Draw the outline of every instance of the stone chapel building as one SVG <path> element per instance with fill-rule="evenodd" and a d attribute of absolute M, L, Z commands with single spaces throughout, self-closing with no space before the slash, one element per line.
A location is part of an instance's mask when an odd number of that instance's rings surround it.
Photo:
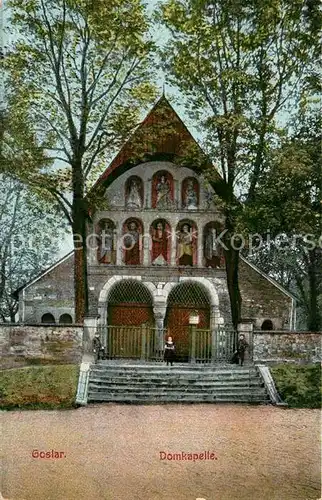
<path fill-rule="evenodd" d="M 215 235 L 223 228 L 223 217 L 214 200 L 214 192 L 202 176 L 196 173 L 193 163 L 183 166 L 178 160 L 183 148 L 196 143 L 184 124 L 164 96 L 157 103 L 140 126 L 94 185 L 92 192 L 99 192 L 103 200 L 98 209 L 92 208 L 88 234 L 98 236 L 88 252 L 89 312 L 93 327 L 98 328 L 105 343 L 108 326 L 136 326 L 148 324 L 155 328 L 158 344 L 162 345 L 164 329 L 173 336 L 183 359 L 187 353 L 189 320 L 192 311 L 199 314 L 199 327 L 211 330 L 218 326 L 231 323 L 230 306 L 223 253 L 216 243 Z M 22 323 L 72 323 L 74 319 L 73 292 L 73 253 L 70 253 L 39 276 L 19 289 L 19 318 Z M 242 257 L 240 267 L 240 287 L 242 295 L 242 315 L 244 320 L 251 320 L 256 329 L 291 330 L 295 328 L 295 301 L 293 296 L 280 285 Z"/>

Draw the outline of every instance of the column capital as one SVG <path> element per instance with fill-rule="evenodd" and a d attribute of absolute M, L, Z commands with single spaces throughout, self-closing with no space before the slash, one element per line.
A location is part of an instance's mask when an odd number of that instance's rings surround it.
<path fill-rule="evenodd" d="M 154 306 L 153 309 L 154 315 L 156 319 L 162 319 L 162 321 L 165 317 L 166 311 L 166 306 L 162 305 L 158 306 Z"/>

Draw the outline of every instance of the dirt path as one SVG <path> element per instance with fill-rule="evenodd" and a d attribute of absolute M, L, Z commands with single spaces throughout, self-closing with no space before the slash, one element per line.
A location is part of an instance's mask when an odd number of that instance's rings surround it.
<path fill-rule="evenodd" d="M 84 499 L 133 500 L 240 500 L 247 499 L 266 500 L 320 499 L 320 443 L 319 438 L 320 410 L 287 410 L 263 406 L 170 405 L 162 406 L 135 406 L 107 405 L 89 407 L 70 411 L 48 411 L 6 412 L 2 414 L 4 468 L 2 482 L 2 493 L 5 498 L 16 500 L 80 500 Z M 160 460 L 160 451 L 171 453 L 187 452 L 196 453 L 207 451 L 215 453 L 218 460 Z M 51 459 L 31 457 L 33 450 L 53 450 L 61 452 L 62 458 Z"/>

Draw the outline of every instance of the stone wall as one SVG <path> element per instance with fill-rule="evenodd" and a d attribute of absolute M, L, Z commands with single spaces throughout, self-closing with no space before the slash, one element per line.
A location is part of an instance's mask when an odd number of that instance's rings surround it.
<path fill-rule="evenodd" d="M 230 304 L 225 269 L 197 268 L 158 267 L 148 266 L 143 268 L 134 266 L 110 266 L 105 264 L 89 266 L 88 272 L 89 296 L 89 312 L 93 317 L 98 313 L 100 293 L 105 285 L 112 277 L 123 276 L 139 277 L 144 282 L 150 282 L 157 285 L 173 282 L 178 283 L 182 278 L 207 279 L 214 286 L 219 299 L 219 311 L 226 324 L 231 322 Z M 42 315 L 46 313 L 52 314 L 57 324 L 61 314 L 69 313 L 74 320 L 73 297 L 73 254 L 45 274 L 38 280 L 32 283 L 20 292 L 20 321 L 27 323 L 40 323 Z M 290 326 L 290 316 L 292 312 L 292 299 L 245 262 L 241 262 L 240 271 L 240 287 L 242 292 L 243 302 L 242 319 L 254 318 L 255 322 L 255 328 L 259 329 L 265 319 L 271 319 L 275 329 L 289 330 Z M 257 309 L 252 311 L 247 307 L 248 303 L 254 304 Z"/>
<path fill-rule="evenodd" d="M 239 279 L 240 289 L 242 296 L 242 318 L 255 318 L 255 329 L 261 329 L 262 323 L 268 319 L 272 321 L 273 325 L 273 330 L 289 330 L 293 328 L 292 321 L 292 300 L 290 296 L 285 293 L 264 276 L 257 271 L 248 263 L 241 259 L 239 266 Z"/>
<path fill-rule="evenodd" d="M 43 274 L 40 279 L 29 285 L 19 293 L 19 321 L 31 324 L 36 323 L 41 323 L 41 319 L 44 314 L 49 313 L 53 316 L 57 324 L 62 314 L 68 314 L 75 320 L 74 314 L 73 283 L 73 274 L 74 256 L 71 254 L 65 257 L 49 270 Z"/>
<path fill-rule="evenodd" d="M 313 363 L 322 361 L 321 350 L 322 332 L 318 333 L 304 332 L 289 332 L 275 331 L 269 332 L 255 331 L 253 334 L 253 358 L 255 363 L 261 362 L 270 364 L 281 363 Z"/>
<path fill-rule="evenodd" d="M 83 341 L 83 326 L 65 325 L 67 326 L 44 325 L 40 326 L 36 325 L 32 326 L 7 324 L 0 324 L 0 352 L 1 360 L 0 364 L 1 368 L 11 368 L 34 364 L 60 364 L 79 363 L 81 360 L 83 349 L 82 345 Z"/>

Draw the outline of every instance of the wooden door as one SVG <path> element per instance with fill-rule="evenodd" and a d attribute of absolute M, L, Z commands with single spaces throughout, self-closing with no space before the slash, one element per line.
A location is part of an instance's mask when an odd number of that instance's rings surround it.
<path fill-rule="evenodd" d="M 172 336 L 176 347 L 176 357 L 178 361 L 185 362 L 189 361 L 190 349 L 190 331 L 189 318 L 191 313 L 197 309 L 200 319 L 198 327 L 201 328 L 209 328 L 209 308 L 197 308 L 185 307 L 181 305 L 172 305 L 168 307 L 165 324 L 167 329 L 167 335 Z"/>

